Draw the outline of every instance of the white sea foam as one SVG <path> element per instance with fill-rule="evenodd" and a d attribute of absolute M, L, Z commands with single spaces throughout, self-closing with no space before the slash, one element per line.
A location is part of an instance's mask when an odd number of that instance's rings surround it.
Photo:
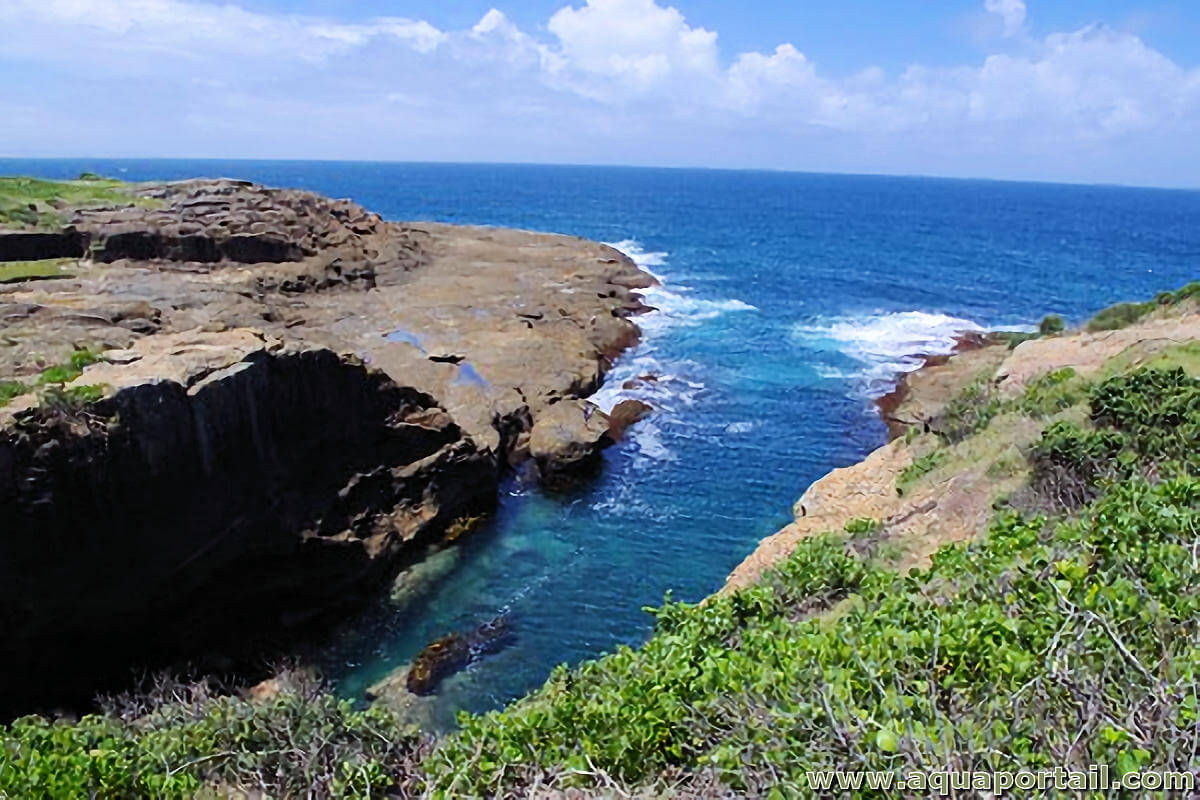
<path fill-rule="evenodd" d="M 608 244 L 627 256 L 642 269 L 655 277 L 660 284 L 639 291 L 647 304 L 655 308 L 656 312 L 638 318 L 637 323 L 647 337 L 656 334 L 669 327 L 676 325 L 693 326 L 729 312 L 756 311 L 756 307 L 737 299 L 709 300 L 695 297 L 689 287 L 671 283 L 670 278 L 655 270 L 666 265 L 669 254 L 664 252 L 646 252 L 637 240 L 625 240 Z"/>
<path fill-rule="evenodd" d="M 628 257 L 641 268 L 650 273 L 662 281 L 662 277 L 654 273 L 652 268 L 664 265 L 669 254 L 665 252 L 646 252 L 638 240 L 627 239 L 613 243 L 605 243 Z"/>
<path fill-rule="evenodd" d="M 959 337 L 966 333 L 983 331 L 982 327 L 973 321 L 942 314 L 914 311 L 873 314 L 861 317 L 832 317 L 794 326 L 793 333 L 807 345 L 820 349 L 833 349 L 857 362 L 861 366 L 857 374 L 863 379 L 866 395 L 873 397 L 882 396 L 893 388 L 898 375 L 919 369 L 924 362 L 924 356 L 948 354 L 953 351 Z M 836 365 L 821 364 L 815 367 L 822 377 L 845 378 L 844 374 Z"/>
<path fill-rule="evenodd" d="M 605 412 L 609 412 L 619 403 L 626 400 L 640 400 L 654 409 L 654 419 L 644 420 L 630 428 L 628 435 L 631 446 L 643 458 L 635 460 L 635 468 L 657 462 L 669 461 L 675 458 L 669 446 L 671 433 L 655 422 L 671 421 L 681 409 L 692 404 L 705 388 L 704 382 L 697 377 L 703 372 L 701 365 L 689 360 L 670 360 L 662 358 L 656 342 L 669 329 L 678 326 L 695 326 L 728 313 L 757 311 L 754 306 L 737 299 L 707 299 L 696 297 L 688 286 L 674 284 L 666 273 L 669 253 L 648 251 L 636 240 L 630 239 L 609 244 L 657 279 L 658 285 L 637 291 L 654 310 L 635 319 L 643 334 L 642 342 L 631 352 L 624 354 L 607 376 L 603 386 L 587 400 Z"/>

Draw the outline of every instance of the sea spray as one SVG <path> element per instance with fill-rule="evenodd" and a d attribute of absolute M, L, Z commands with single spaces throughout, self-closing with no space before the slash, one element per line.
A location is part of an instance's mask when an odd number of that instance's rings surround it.
<path fill-rule="evenodd" d="M 972 320 L 919 310 L 872 314 L 859 317 L 845 316 L 822 318 L 794 326 L 793 335 L 804 347 L 817 351 L 814 367 L 820 377 L 839 380 L 852 379 L 860 392 L 871 399 L 883 396 L 893 389 L 899 376 L 920 369 L 927 357 L 952 353 L 963 334 L 983 332 L 984 328 Z M 837 363 L 828 363 L 831 353 Z"/>

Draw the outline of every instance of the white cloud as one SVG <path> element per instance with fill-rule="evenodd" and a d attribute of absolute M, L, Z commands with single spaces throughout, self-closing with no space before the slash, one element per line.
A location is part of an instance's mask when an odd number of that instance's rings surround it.
<path fill-rule="evenodd" d="M 218 142 L 225 150 L 193 154 L 271 155 L 254 149 L 273 147 L 300 156 L 615 161 L 673 160 L 708 164 L 981 173 L 1010 162 L 1014 169 L 1056 169 L 1064 153 L 1090 158 L 1095 179 L 1110 179 L 1147 152 L 1188 154 L 1200 127 L 1200 69 L 1181 66 L 1133 35 L 1100 26 L 1033 39 L 1026 32 L 1026 8 L 1022 0 L 985 0 L 1011 38 L 1005 48 L 975 65 L 932 67 L 915 64 L 895 76 L 868 65 L 850 77 L 828 76 L 792 42 L 769 51 L 722 55 L 717 33 L 690 23 L 678 9 L 650 0 L 592 0 L 556 11 L 542 30 L 523 30 L 497 8 L 466 29 L 443 31 L 423 20 L 382 18 L 360 22 L 266 13 L 191 0 L 5 0 L 0 6 L 0 62 L 23 70 L 23 79 L 0 81 L 0 106 L 42 109 L 39 119 L 70 107 L 71 120 L 89 116 L 106 120 L 97 135 L 124 136 L 130 149 L 152 137 L 194 150 Z M 27 124 L 0 125 L 0 152 L 37 152 L 41 142 Z M 196 122 L 205 109 L 237 115 L 230 123 Z M 870 152 L 880 162 L 854 162 L 852 154 Z M 756 148 L 730 147 L 730 141 L 752 141 Z"/>
<path fill-rule="evenodd" d="M 1010 36 L 1017 34 L 1023 29 L 1027 12 L 1024 0 L 985 0 L 985 8 L 988 12 L 998 15 L 1003 23 L 1005 35 Z"/>
<path fill-rule="evenodd" d="M 396 18 L 381 18 L 366 24 L 349 24 L 298 16 L 254 13 L 233 5 L 215 5 L 187 0 L 6 0 L 0 7 L 0 30 L 8 29 L 9 36 L 0 35 L 5 51 L 31 52 L 49 46 L 52 50 L 39 54 L 46 59 L 70 57 L 60 49 L 69 42 L 94 55 L 109 50 L 142 53 L 150 51 L 165 59 L 194 58 L 215 62 L 219 57 L 317 60 L 363 47 L 374 40 L 398 41 L 421 53 L 431 53 L 447 36 L 427 22 Z M 152 70 L 157 64 L 145 61 L 142 68 Z M 18 35 L 22 30 L 34 32 L 32 38 Z"/>

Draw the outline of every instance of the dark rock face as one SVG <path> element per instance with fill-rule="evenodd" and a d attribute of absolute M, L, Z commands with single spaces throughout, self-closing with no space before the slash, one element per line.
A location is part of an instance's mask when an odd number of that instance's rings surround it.
<path fill-rule="evenodd" d="M 84 236 L 77 231 L 68 230 L 53 233 L 15 232 L 0 232 L 0 261 L 29 261 L 60 258 L 79 258 L 84 255 L 86 244 Z"/>
<path fill-rule="evenodd" d="M 247 637 L 277 635 L 281 629 L 362 597 L 377 586 L 407 547 L 438 535 L 452 519 L 492 506 L 498 473 L 492 457 L 474 445 L 430 398 L 323 350 L 260 354 L 187 385 L 171 381 L 138 384 L 88 409 L 38 409 L 24 413 L 0 437 L 0 579 L 7 588 L 0 603 L 0 703 L 10 708 L 90 690 L 107 675 L 119 675 L 132 661 L 214 650 Z"/>
<path fill-rule="evenodd" d="M 148 231 L 134 231 L 109 235 L 94 251 L 95 258 L 105 264 L 121 260 L 149 261 L 162 260 L 183 262 L 214 263 L 226 258 L 230 261 L 249 264 L 264 263 L 280 263 L 300 260 L 304 254 L 297 245 L 272 236 L 239 235 L 220 240 L 198 235 L 171 237 Z"/>

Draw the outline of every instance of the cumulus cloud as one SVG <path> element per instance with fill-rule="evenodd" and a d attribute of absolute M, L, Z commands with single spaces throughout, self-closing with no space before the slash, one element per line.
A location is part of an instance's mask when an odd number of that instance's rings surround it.
<path fill-rule="evenodd" d="M 1097 179 L 1114 179 L 1130 163 L 1129 152 L 1186 153 L 1200 126 L 1200 70 L 1178 64 L 1133 35 L 1099 25 L 1035 38 L 1029 34 L 1023 0 L 984 0 L 1009 37 L 1004 48 L 973 65 L 929 67 L 916 63 L 895 75 L 868 64 L 851 76 L 829 76 L 795 43 L 784 42 L 765 52 L 722 53 L 717 32 L 692 23 L 676 8 L 653 0 L 592 0 L 562 7 L 539 29 L 522 29 L 500 9 L 491 9 L 469 28 L 444 31 L 424 20 L 385 18 L 353 22 L 286 14 L 271 14 L 193 0 L 6 0 L 0 7 L 0 62 L 23 79 L 0 82 L 0 106 L 40 109 L 39 121 L 69 105 L 72 116 L 104 118 L 95 135 L 120 138 L 129 151 L 173 143 L 187 154 L 338 157 L 687 162 L 727 165 L 983 173 L 1056 167 L 1068 150 Z M 0 123 L 0 153 L 39 153 L 49 139 L 32 136 L 30 123 Z M 229 113 L 232 123 L 209 118 Z"/>
<path fill-rule="evenodd" d="M 619 85 L 633 91 L 644 91 L 667 82 L 681 75 L 710 76 L 718 70 L 717 33 L 689 26 L 680 12 L 673 7 L 661 7 L 653 0 L 589 0 L 583 8 L 563 7 L 550 18 L 547 28 L 557 38 L 557 48 L 565 65 L 583 75 L 612 79 Z"/>
<path fill-rule="evenodd" d="M 1023 29 L 1025 23 L 1027 11 L 1024 0 L 985 0 L 985 7 L 988 12 L 999 16 L 1003 23 L 1005 35 L 1010 36 L 1017 34 Z"/>

